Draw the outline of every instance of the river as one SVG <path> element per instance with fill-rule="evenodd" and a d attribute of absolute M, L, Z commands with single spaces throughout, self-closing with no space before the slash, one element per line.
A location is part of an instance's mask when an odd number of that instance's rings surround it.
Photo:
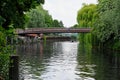
<path fill-rule="evenodd" d="M 75 41 L 76 42 L 66 41 L 48 41 L 46 42 L 39 42 L 26 44 L 17 46 L 17 52 L 20 57 L 20 63 L 19 68 L 20 76 L 20 80 L 120 80 L 120 55 L 118 52 L 114 52 L 99 50 L 92 49 L 87 45 L 85 45 Z"/>

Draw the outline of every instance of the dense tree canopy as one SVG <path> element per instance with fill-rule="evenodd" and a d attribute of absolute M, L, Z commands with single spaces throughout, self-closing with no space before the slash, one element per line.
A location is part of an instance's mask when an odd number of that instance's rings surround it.
<path fill-rule="evenodd" d="M 98 17 L 97 10 L 97 6 L 94 4 L 86 5 L 85 3 L 82 8 L 78 11 L 77 19 L 78 25 L 75 25 L 75 27 L 79 27 L 92 28 L 90 29 L 94 28 L 94 23 L 97 17 Z M 91 44 L 93 40 L 92 38 L 93 34 L 91 37 L 91 33 L 87 34 L 83 34 L 85 33 L 81 34 L 80 33 L 79 39 L 80 37 L 80 42 L 88 44 Z"/>
<path fill-rule="evenodd" d="M 52 18 L 49 14 L 48 16 L 48 12 L 44 10 L 43 10 L 42 6 L 39 6 L 35 9 L 31 9 L 30 12 L 29 12 L 26 14 L 29 18 L 27 26 L 29 28 L 42 27 L 47 27 L 48 24 L 45 24 L 45 22 L 48 22 L 48 20 L 52 19 Z M 47 21 L 46 20 L 45 20 L 47 17 Z"/>
<path fill-rule="evenodd" d="M 64 27 L 64 25 L 62 21 L 59 21 L 55 19 L 54 21 L 53 19 L 53 27 Z"/>
<path fill-rule="evenodd" d="M 114 39 L 118 39 L 120 35 L 120 9 L 119 11 L 120 7 L 120 0 L 99 0 L 98 9 L 99 17 L 97 21 L 96 22 L 96 27 L 95 31 L 97 35 L 97 36 L 100 40 L 102 42 L 108 42 L 110 40 Z"/>
<path fill-rule="evenodd" d="M 64 27 L 63 23 L 61 22 L 63 21 L 59 21 L 55 19 L 56 20 L 54 20 L 47 10 L 46 10 L 40 5 L 39 7 L 38 5 L 36 9 L 32 9 L 26 14 L 29 18 L 28 22 L 26 27 L 30 28 L 41 27 Z"/>
<path fill-rule="evenodd" d="M 119 48 L 120 46 L 120 39 L 119 41 L 120 35 L 120 9 L 119 11 L 120 7 L 120 0 L 98 0 L 98 2 L 97 6 L 92 4 L 90 5 L 84 5 L 83 8 L 78 11 L 77 22 L 78 20 L 78 26 L 81 27 L 92 27 L 94 32 L 92 35 L 92 39 L 93 43 L 98 43 L 94 45 L 96 45 L 103 44 L 101 45 L 106 45 L 108 47 L 115 48 Z M 81 35 L 81 39 L 82 37 L 85 42 L 85 39 L 90 39 L 87 37 L 88 38 L 84 38 L 85 37 L 88 35 L 84 35 L 85 36 Z"/>
<path fill-rule="evenodd" d="M 21 27 L 22 28 L 24 24 L 26 19 L 24 18 L 26 18 L 24 14 L 25 12 L 32 8 L 36 8 L 34 7 L 40 4 L 40 3 L 44 3 L 44 0 L 0 0 L 0 23 L 3 28 L 8 29 L 11 24 L 15 27 L 13 28 Z"/>
<path fill-rule="evenodd" d="M 87 5 L 86 4 L 82 7 L 83 8 L 79 10 L 78 13 L 77 17 L 77 21 L 80 27 L 93 27 L 94 25 L 95 20 L 98 15 L 97 16 L 97 12 L 96 9 L 97 11 L 97 6 L 93 4 Z"/>

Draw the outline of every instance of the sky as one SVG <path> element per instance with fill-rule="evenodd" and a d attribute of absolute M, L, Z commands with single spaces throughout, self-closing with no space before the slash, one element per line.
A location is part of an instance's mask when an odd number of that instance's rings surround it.
<path fill-rule="evenodd" d="M 45 0 L 45 4 L 43 5 L 44 9 L 48 10 L 50 15 L 52 15 L 53 19 L 58 19 L 56 20 L 62 21 L 65 27 L 69 27 L 74 25 L 77 24 L 77 19 L 76 21 L 77 15 L 78 9 L 79 11 L 82 7 L 83 2 L 84 3 L 89 4 L 94 3 L 92 4 L 97 4 L 97 0 Z"/>

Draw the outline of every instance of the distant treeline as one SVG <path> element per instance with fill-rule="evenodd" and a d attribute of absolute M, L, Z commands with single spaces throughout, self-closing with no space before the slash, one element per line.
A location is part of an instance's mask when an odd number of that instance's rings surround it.
<path fill-rule="evenodd" d="M 52 27 L 64 27 L 64 25 L 62 21 L 58 21 L 58 20 L 52 18 L 52 17 L 47 10 L 46 10 L 40 5 L 38 6 L 34 9 L 32 9 L 26 13 L 27 19 L 28 17 L 28 22 L 26 22 L 26 26 L 25 27 L 29 28 L 33 28 L 40 27 L 38 28 L 45 27 L 43 28 Z"/>

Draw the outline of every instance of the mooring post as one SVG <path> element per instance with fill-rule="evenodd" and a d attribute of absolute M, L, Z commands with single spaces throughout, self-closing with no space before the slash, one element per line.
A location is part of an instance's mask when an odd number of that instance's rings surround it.
<path fill-rule="evenodd" d="M 10 56 L 10 61 L 9 74 L 9 80 L 19 80 L 19 56 L 17 55 L 14 55 Z"/>

